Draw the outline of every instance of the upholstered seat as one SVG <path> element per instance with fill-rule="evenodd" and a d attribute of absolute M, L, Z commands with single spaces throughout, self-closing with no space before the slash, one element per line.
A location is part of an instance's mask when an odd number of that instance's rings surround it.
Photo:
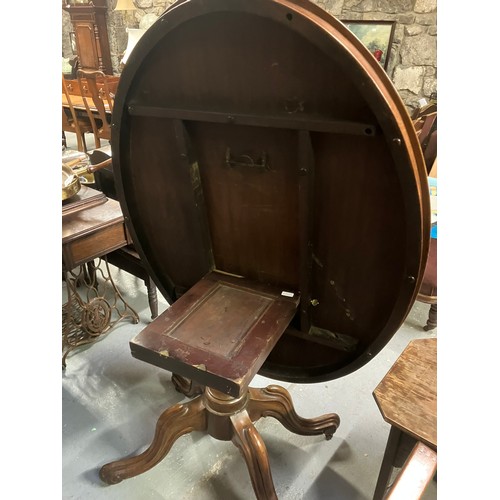
<path fill-rule="evenodd" d="M 420 289 L 420 294 L 430 297 L 437 297 L 437 239 L 432 238 L 430 242 L 429 254 L 422 283 Z"/>
<path fill-rule="evenodd" d="M 427 262 L 423 278 L 417 299 L 418 300 L 425 303 L 430 304 L 429 314 L 427 324 L 424 326 L 424 330 L 428 331 L 437 327 L 437 238 L 431 238 L 430 242 L 429 253 Z"/>

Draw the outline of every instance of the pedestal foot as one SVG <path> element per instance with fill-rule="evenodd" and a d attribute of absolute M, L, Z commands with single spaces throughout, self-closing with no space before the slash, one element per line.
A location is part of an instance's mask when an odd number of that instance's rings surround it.
<path fill-rule="evenodd" d="M 193 431 L 204 431 L 207 427 L 207 417 L 205 408 L 202 402 L 203 398 L 199 397 L 184 404 L 178 404 L 166 410 L 159 418 L 152 443 L 144 452 L 136 456 L 119 460 L 105 465 L 100 469 L 99 475 L 102 480 L 109 484 L 117 484 L 123 480 L 140 474 L 150 469 L 160 462 L 167 454 L 174 443 L 178 438 Z"/>
<path fill-rule="evenodd" d="M 249 388 L 250 398 L 248 406 L 248 412 L 253 422 L 262 417 L 274 417 L 286 428 L 293 433 L 301 435 L 314 435 L 325 434 L 326 440 L 330 439 L 338 427 L 340 422 L 339 416 L 334 413 L 326 414 L 319 417 L 308 419 L 299 416 L 296 412 L 294 408 L 291 396 L 285 388 L 277 385 L 271 385 L 263 389 Z"/>
<path fill-rule="evenodd" d="M 166 410 L 159 418 L 152 444 L 141 454 L 106 464 L 101 469 L 99 474 L 102 480 L 109 484 L 115 484 L 149 470 L 161 461 L 167 454 L 176 440 L 181 436 L 194 430 L 205 431 L 214 438 L 225 441 L 231 440 L 241 452 L 246 462 L 254 491 L 258 500 L 277 500 L 266 448 L 262 438 L 252 423 L 262 417 L 271 416 L 277 419 L 290 431 L 302 435 L 312 435 L 325 434 L 328 440 L 339 426 L 339 417 L 335 414 L 327 414 L 317 418 L 307 419 L 298 416 L 294 409 L 290 394 L 283 387 L 272 385 L 262 389 L 249 388 L 247 392 L 236 399 L 205 386 L 204 394 L 184 404 L 178 404 Z M 172 378 L 178 390 L 187 394 L 200 386 L 183 377 L 175 374 Z"/>
<path fill-rule="evenodd" d="M 264 443 L 260 435 L 254 426 L 247 412 L 244 410 L 230 417 L 234 431 L 232 441 L 240 450 L 246 462 L 254 491 L 258 500 L 277 500 L 277 495 L 274 486 L 267 451 Z"/>

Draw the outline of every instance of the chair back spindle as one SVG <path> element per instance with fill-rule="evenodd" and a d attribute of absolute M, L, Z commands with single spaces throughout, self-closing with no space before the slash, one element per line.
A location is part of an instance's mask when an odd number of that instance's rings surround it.
<path fill-rule="evenodd" d="M 68 106 L 62 106 L 62 132 L 72 132 L 76 134 L 78 151 L 87 152 L 87 148 L 85 138 L 85 133 L 92 132 L 92 127 L 90 122 L 77 116 L 68 87 L 67 81 L 62 75 L 62 92 L 66 99 Z M 69 117 L 65 110 L 69 108 Z"/>
<path fill-rule="evenodd" d="M 101 148 L 101 138 L 110 141 L 111 137 L 110 117 L 113 109 L 114 97 L 110 91 L 106 76 L 102 71 L 88 71 L 79 69 L 77 73 L 77 77 L 82 97 L 89 120 L 92 126 L 95 142 L 95 148 Z"/>

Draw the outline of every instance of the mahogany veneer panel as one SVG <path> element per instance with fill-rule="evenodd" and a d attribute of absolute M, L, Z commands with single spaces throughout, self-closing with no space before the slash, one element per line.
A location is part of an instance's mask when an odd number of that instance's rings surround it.
<path fill-rule="evenodd" d="M 242 394 L 294 316 L 299 300 L 299 294 L 245 279 L 229 276 L 213 271 L 202 279 L 132 340 L 130 344 L 133 356 L 171 371 L 236 397 Z"/>
<path fill-rule="evenodd" d="M 310 3 L 300 0 L 210 0 L 185 0 L 170 7 L 148 31 L 123 70 L 115 102 L 112 144 L 117 190 L 136 248 L 165 297 L 173 304 L 204 276 L 216 269 L 264 284 L 296 290 L 301 296 L 296 313 L 259 372 L 271 377 L 300 383 L 327 380 L 350 373 L 370 360 L 397 331 L 412 306 L 421 281 L 428 247 L 430 217 L 425 165 L 410 117 L 384 70 L 341 22 Z"/>

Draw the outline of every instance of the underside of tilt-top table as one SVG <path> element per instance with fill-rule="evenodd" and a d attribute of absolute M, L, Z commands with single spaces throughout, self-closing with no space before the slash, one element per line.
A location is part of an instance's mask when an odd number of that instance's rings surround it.
<path fill-rule="evenodd" d="M 314 383 L 347 375 L 371 360 L 399 328 L 415 300 L 427 256 L 430 218 L 425 163 L 408 113 L 383 68 L 346 26 L 307 0 L 181 0 L 172 5 L 140 39 L 121 76 L 113 111 L 112 148 L 117 190 L 130 233 L 149 274 L 172 306 L 130 342 L 132 356 L 171 372 L 177 388 L 194 399 L 166 410 L 159 420 L 154 440 L 144 453 L 103 465 L 100 476 L 110 484 L 141 473 L 158 463 L 179 436 L 197 430 L 223 440 L 232 440 L 243 453 L 257 498 L 276 498 L 265 445 L 252 423 L 263 416 L 274 416 L 293 432 L 331 436 L 340 421 L 335 413 L 304 420 L 295 413 L 289 394 L 277 385 L 258 390 L 248 387 L 256 373 L 294 383 Z"/>

